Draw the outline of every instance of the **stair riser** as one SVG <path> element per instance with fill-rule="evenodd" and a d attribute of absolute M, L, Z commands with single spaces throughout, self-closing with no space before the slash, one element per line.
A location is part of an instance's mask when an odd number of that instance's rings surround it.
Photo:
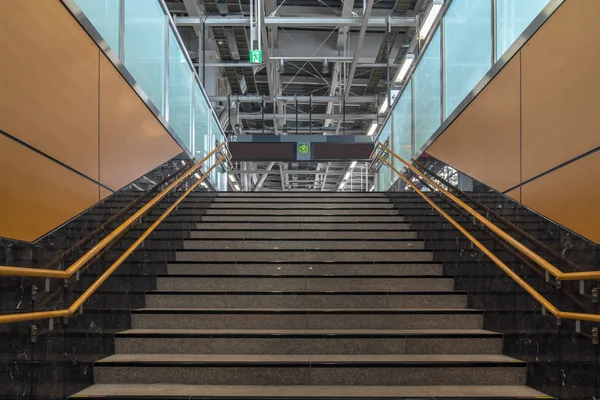
<path fill-rule="evenodd" d="M 234 192 L 219 192 L 216 199 L 227 198 L 245 199 L 266 198 L 314 198 L 323 199 L 320 201 L 327 201 L 332 198 L 353 199 L 364 199 L 368 201 L 371 199 L 382 198 L 387 200 L 387 196 L 382 193 L 372 193 L 368 194 L 358 193 L 347 193 L 331 192 L 320 194 L 316 193 L 296 192 L 272 192 L 246 193 L 242 194 Z"/>
<path fill-rule="evenodd" d="M 295 198 L 257 198 L 253 197 L 247 198 L 240 197 L 236 198 L 227 198 L 217 197 L 215 200 L 215 204 L 227 204 L 248 203 L 265 205 L 266 204 L 285 204 L 289 203 L 294 204 L 305 204 L 310 203 L 325 204 L 328 206 L 332 206 L 350 204 L 391 204 L 388 199 L 384 197 L 362 198 L 344 198 L 342 197 L 325 199 L 323 198 L 305 197 L 301 199 Z"/>
<path fill-rule="evenodd" d="M 412 249 L 424 249 L 424 241 L 365 241 L 343 240 L 339 241 L 331 240 L 318 240 L 320 241 L 301 240 L 257 240 L 243 241 L 235 240 L 231 241 L 227 240 L 209 240 L 201 239 L 199 240 L 188 240 L 184 241 L 184 249 L 192 250 L 196 249 L 241 250 L 317 250 L 321 249 L 326 250 L 389 250 Z"/>
<path fill-rule="evenodd" d="M 302 209 L 306 212 L 308 209 L 319 210 L 324 210 L 328 211 L 333 210 L 342 210 L 355 211 L 361 209 L 393 209 L 393 204 L 385 202 L 364 203 L 350 202 L 340 203 L 306 202 L 302 201 L 294 202 L 278 202 L 280 201 L 267 203 L 263 202 L 242 202 L 238 203 L 230 202 L 219 202 L 211 204 L 211 209 L 242 209 L 247 212 L 250 209 L 260 209 L 264 210 L 283 209 L 295 210 L 296 209 Z"/>
<path fill-rule="evenodd" d="M 432 253 L 428 252 L 391 251 L 385 252 L 347 252 L 341 251 L 335 252 L 331 251 L 293 252 L 281 251 L 277 252 L 245 251 L 217 252 L 199 251 L 181 251 L 176 254 L 176 261 L 187 262 L 303 262 L 406 262 L 432 262 Z"/>
<path fill-rule="evenodd" d="M 466 307 L 467 302 L 466 295 L 352 295 L 348 294 L 340 295 L 244 295 L 229 294 L 225 295 L 146 295 L 146 307 L 157 308 L 205 308 L 209 307 L 224 308 L 358 308 L 396 308 L 400 309 L 423 308 L 453 309 Z"/>
<path fill-rule="evenodd" d="M 376 291 L 386 292 L 391 291 L 417 291 L 421 292 L 438 291 L 452 291 L 454 283 L 452 279 L 444 278 L 427 279 L 381 278 L 246 278 L 231 277 L 230 278 L 190 277 L 182 278 L 157 278 L 157 290 L 202 291 L 208 290 L 223 291 L 305 291 L 311 292 L 332 291 L 349 291 L 353 292 Z"/>
<path fill-rule="evenodd" d="M 275 264 L 169 264 L 167 268 L 168 273 L 173 274 L 211 274 L 234 275 L 319 275 L 323 274 L 328 275 L 442 275 L 442 264 L 280 264 Z"/>
<path fill-rule="evenodd" d="M 196 229 L 241 230 L 245 231 L 248 230 L 290 230 L 290 229 L 299 231 L 306 230 L 343 231 L 357 231 L 366 230 L 385 231 L 408 230 L 412 228 L 409 223 L 395 223 L 391 224 L 381 223 L 370 223 L 366 222 L 358 223 L 291 223 L 287 222 L 279 223 L 273 222 L 269 223 L 235 222 L 224 222 L 216 223 L 203 220 L 203 222 L 196 225 Z"/>
<path fill-rule="evenodd" d="M 403 223 L 404 219 L 403 217 L 391 215 L 375 215 L 371 216 L 349 215 L 327 216 L 320 215 L 308 216 L 301 215 L 291 216 L 255 215 L 245 215 L 209 215 L 202 217 L 202 221 L 207 222 L 235 222 L 239 223 L 248 222 L 295 222 L 316 223 L 335 222 L 342 223 L 371 222 Z M 401 229 L 397 227 L 395 229 Z"/>
<path fill-rule="evenodd" d="M 116 354 L 181 354 L 183 348 L 186 354 L 307 354 L 315 355 L 324 354 L 352 354 L 356 355 L 367 354 L 373 355 L 378 354 L 500 354 L 502 350 L 502 339 L 494 338 L 354 338 L 155 338 L 151 337 L 141 338 L 125 338 L 117 337 L 116 342 Z"/>
<path fill-rule="evenodd" d="M 357 231 L 253 231 L 249 230 L 247 231 L 192 231 L 190 237 L 194 239 L 204 239 L 208 238 L 215 239 L 231 239 L 235 240 L 244 239 L 292 239 L 301 240 L 306 239 L 310 240 L 325 239 L 329 240 L 346 239 L 360 239 L 364 240 L 373 239 L 386 240 L 417 239 L 417 231 L 400 231 L 396 232 L 376 231 L 367 231 L 363 232 Z"/>
<path fill-rule="evenodd" d="M 481 314 L 469 315 L 405 314 L 366 315 L 362 314 L 343 315 L 333 314 L 277 314 L 273 315 L 255 314 L 132 314 L 132 328 L 137 329 L 481 329 L 483 319 Z"/>
<path fill-rule="evenodd" d="M 483 368 L 479 367 L 413 367 L 399 368 L 381 367 L 377 368 L 359 367 L 350 367 L 342 368 L 331 366 L 323 368 L 311 367 L 207 367 L 108 367 L 94 366 L 95 383 L 161 383 L 225 385 L 391 385 L 521 385 L 525 383 L 526 368 L 512 367 Z"/>
<path fill-rule="evenodd" d="M 206 210 L 207 215 L 230 215 L 241 216 L 264 215 L 266 214 L 274 216 L 387 216 L 398 215 L 398 211 L 387 209 L 373 210 L 359 209 L 355 210 L 325 209 L 301 209 L 303 210 L 294 209 L 218 209 L 211 208 L 211 209 Z"/>

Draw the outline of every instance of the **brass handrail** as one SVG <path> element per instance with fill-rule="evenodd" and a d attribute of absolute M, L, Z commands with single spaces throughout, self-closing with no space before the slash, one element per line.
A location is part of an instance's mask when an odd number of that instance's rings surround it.
<path fill-rule="evenodd" d="M 176 207 L 205 179 L 214 168 L 227 158 L 227 154 L 224 154 L 195 182 L 169 207 L 161 215 L 150 227 L 146 229 L 138 239 L 129 247 L 123 253 L 90 287 L 66 309 L 58 310 L 0 315 L 0 324 L 66 317 L 73 315 L 78 310 L 82 307 L 84 303 L 112 274 L 143 242 Z M 203 161 L 207 159 L 215 152 L 225 144 L 223 143 L 214 150 L 196 165 L 191 171 L 197 169 Z M 161 196 L 162 192 L 153 199 L 153 200 Z"/>
<path fill-rule="evenodd" d="M 445 179 L 427 168 L 421 163 L 415 160 L 413 164 L 421 169 L 426 174 L 433 176 L 433 178 L 447 186 L 449 190 L 450 190 L 465 198 L 476 206 L 485 211 L 486 215 L 490 215 L 496 220 L 510 229 L 513 230 L 528 241 L 541 248 L 554 258 L 566 263 L 576 270 L 581 268 L 578 264 L 562 256 L 559 253 L 512 222 L 486 205 L 470 196 L 469 195 L 453 185 Z"/>
<path fill-rule="evenodd" d="M 128 204 L 105 222 L 100 225 L 91 232 L 68 249 L 64 251 L 44 266 L 44 269 L 53 270 L 54 266 L 63 261 L 70 255 L 93 239 L 116 221 L 123 217 L 127 212 L 142 202 L 173 178 L 189 168 L 194 164 L 193 159 L 190 159 L 174 172 L 168 175 L 162 180 L 140 196 Z"/>
<path fill-rule="evenodd" d="M 596 322 L 600 322 L 600 315 L 596 314 L 565 312 L 561 311 L 531 286 L 472 235 L 453 218 L 442 209 L 432 200 L 421 191 L 411 180 L 406 177 L 389 162 L 377 153 L 376 157 L 389 167 L 406 183 L 414 190 L 437 211 L 468 239 L 480 250 L 486 255 L 514 281 L 528 293 L 549 312 L 559 319 L 565 319 L 582 320 Z M 380 143 L 380 146 L 406 165 L 412 170 L 415 169 L 405 160 Z M 420 171 L 416 170 L 415 173 L 423 178 L 424 176 Z M 477 213 L 473 209 L 471 213 L 474 217 Z M 459 205 L 464 202 L 460 201 Z M 435 187 L 440 185 L 432 185 Z"/>
<path fill-rule="evenodd" d="M 100 241 L 64 271 L 58 270 L 5 266 L 0 266 L 0 276 L 50 278 L 54 278 L 69 279 L 104 248 L 141 217 L 144 215 L 168 194 L 172 189 L 189 176 L 196 172 L 198 168 L 224 146 L 225 142 L 219 145 L 180 177 L 170 184 L 161 192 L 104 238 Z"/>
<path fill-rule="evenodd" d="M 512 237 L 468 205 L 428 177 L 412 165 L 383 144 L 379 142 L 379 146 L 404 164 L 413 172 L 438 190 L 459 205 L 476 219 L 516 249 L 538 265 L 559 281 L 576 280 L 593 280 L 600 279 L 600 271 L 572 272 L 566 274 L 523 244 Z"/>

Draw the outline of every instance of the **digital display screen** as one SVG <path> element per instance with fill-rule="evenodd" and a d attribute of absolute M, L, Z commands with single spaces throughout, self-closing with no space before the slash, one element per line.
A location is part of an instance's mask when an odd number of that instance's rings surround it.
<path fill-rule="evenodd" d="M 232 161 L 292 161 L 296 160 L 296 143 L 290 142 L 275 142 L 271 143 L 259 142 L 230 142 L 229 147 L 232 157 Z"/>
<path fill-rule="evenodd" d="M 365 160 L 369 159 L 374 149 L 374 143 L 313 143 L 313 159 L 318 160 Z"/>

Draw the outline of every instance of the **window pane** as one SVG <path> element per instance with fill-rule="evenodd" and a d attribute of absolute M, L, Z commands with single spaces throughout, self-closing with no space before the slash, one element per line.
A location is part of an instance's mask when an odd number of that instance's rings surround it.
<path fill-rule="evenodd" d="M 191 94 L 192 72 L 178 43 L 174 34 L 169 29 L 169 122 L 172 128 L 187 147 L 191 150 Z"/>
<path fill-rule="evenodd" d="M 377 191 L 383 191 L 387 190 L 389 185 L 391 181 L 391 169 L 384 163 L 380 168 L 378 172 Z M 390 142 L 391 136 L 392 118 L 388 118 L 388 119 L 378 139 L 378 141 L 389 147 L 391 144 Z M 388 154 L 387 159 L 390 160 L 390 156 Z"/>
<path fill-rule="evenodd" d="M 466 96 L 489 70 L 492 64 L 492 19 L 491 0 L 454 0 L 448 10 L 444 19 L 445 35 L 444 39 L 445 43 L 445 117 L 449 116 Z"/>
<path fill-rule="evenodd" d="M 194 84 L 194 121 L 193 154 L 199 160 L 206 156 L 210 150 L 207 147 L 209 123 L 209 107 L 201 91 L 200 87 Z"/>
<path fill-rule="evenodd" d="M 498 60 L 523 32 L 528 26 L 551 0 L 496 0 L 496 23 L 497 31 L 496 36 L 497 58 Z"/>
<path fill-rule="evenodd" d="M 421 147 L 431 136 L 441 124 L 441 83 L 440 30 L 438 28 L 418 66 L 413 76 L 415 111 L 415 148 L 417 152 Z"/>
<path fill-rule="evenodd" d="M 412 102 L 411 88 L 412 82 L 409 81 L 393 111 L 394 123 L 393 142 L 393 146 L 392 150 L 401 157 L 408 161 L 411 157 L 411 138 L 412 112 L 411 108 Z M 404 164 L 400 161 L 394 158 L 394 167 L 400 171 Z"/>
<path fill-rule="evenodd" d="M 165 51 L 166 17 L 157 1 L 144 2 L 141 8 L 139 0 L 125 0 L 125 13 L 124 18 L 125 22 L 124 37 L 124 63 L 127 69 L 160 112 L 164 115 L 165 107 L 163 100 L 165 76 Z"/>
<path fill-rule="evenodd" d="M 119 53 L 119 0 L 76 0 L 76 3 L 110 47 L 117 56 Z"/>

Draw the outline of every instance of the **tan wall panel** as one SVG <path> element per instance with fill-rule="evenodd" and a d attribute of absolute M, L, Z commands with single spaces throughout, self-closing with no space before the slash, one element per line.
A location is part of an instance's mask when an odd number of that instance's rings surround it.
<path fill-rule="evenodd" d="M 4 237 L 26 241 L 32 241 L 67 221 L 93 205 L 98 201 L 98 185 L 39 154 L 4 136 L 0 136 L 0 180 L 3 194 L 0 199 L 0 237 Z"/>
<path fill-rule="evenodd" d="M 99 49 L 75 20 L 58 0 L 32 0 L 26 1 L 2 1 L 0 5 L 0 24 L 2 31 L 0 42 L 2 57 L 0 68 L 0 129 L 38 149 L 94 179 L 98 179 L 98 69 Z"/>
<path fill-rule="evenodd" d="M 107 58 L 101 56 L 100 69 L 100 95 L 101 163 L 100 182 L 114 190 L 118 190 L 140 176 L 182 152 L 179 146 L 117 71 Z"/>
<path fill-rule="evenodd" d="M 533 177 L 582 154 L 600 145 L 600 114 L 598 110 L 598 95 L 600 91 L 600 80 L 597 75 L 600 70 L 600 54 L 598 50 L 600 35 L 600 25 L 597 21 L 597 17 L 600 13 L 600 0 L 567 0 L 529 41 L 522 50 L 523 108 L 523 181 Z"/>
<path fill-rule="evenodd" d="M 106 189 L 102 187 L 100 187 L 100 201 L 104 199 L 113 194 L 113 192 Z"/>
<path fill-rule="evenodd" d="M 516 188 L 506 193 L 505 195 L 516 201 L 521 201 L 520 197 L 521 195 L 520 188 Z"/>
<path fill-rule="evenodd" d="M 547 217 L 591 240 L 600 244 L 600 214 L 599 210 L 600 202 L 600 175 L 598 175 L 598 167 L 600 163 L 600 152 L 596 152 L 524 185 L 522 193 L 524 204 Z"/>
<path fill-rule="evenodd" d="M 427 150 L 428 153 L 450 165 L 498 190 L 503 191 L 520 183 L 519 149 L 520 119 L 519 57 L 517 54 L 465 110 L 434 142 Z"/>

